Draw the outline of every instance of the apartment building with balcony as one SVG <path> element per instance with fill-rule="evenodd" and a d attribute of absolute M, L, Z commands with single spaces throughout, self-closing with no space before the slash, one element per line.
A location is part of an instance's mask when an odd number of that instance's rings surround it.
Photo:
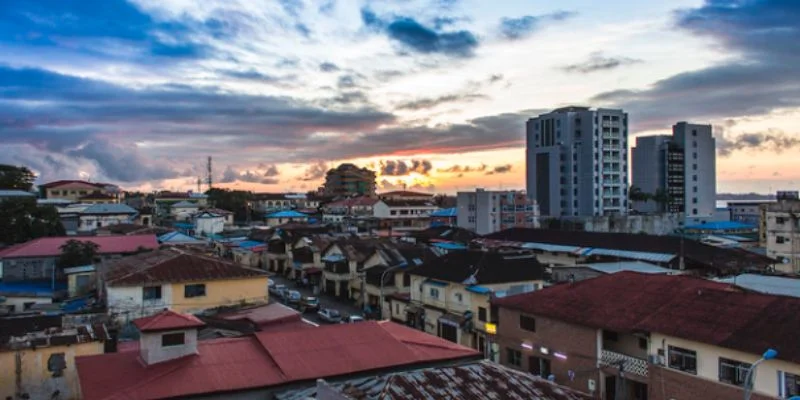
<path fill-rule="evenodd" d="M 557 217 L 562 216 L 597 216 L 613 214 L 628 214 L 628 115 L 622 109 L 591 109 L 587 107 L 570 106 L 558 109 L 528 120 L 526 127 L 526 152 L 527 194 L 538 203 L 542 215 Z"/>
<path fill-rule="evenodd" d="M 322 192 L 327 196 L 363 196 L 376 197 L 376 176 L 375 172 L 366 168 L 360 168 L 352 164 L 346 163 L 332 169 L 327 172 Z"/>
<path fill-rule="evenodd" d="M 776 202 L 762 205 L 763 215 L 763 234 L 768 256 L 778 260 L 776 268 L 784 272 L 795 273 L 800 273 L 800 201 L 794 196 L 783 196 Z"/>
<path fill-rule="evenodd" d="M 502 230 L 517 227 L 535 228 L 539 226 L 539 209 L 536 201 L 530 198 L 522 191 L 487 191 L 483 189 L 478 189 L 473 192 L 457 192 L 457 215 L 456 220 L 459 227 L 471 230 L 481 235 L 488 234 Z"/>
<path fill-rule="evenodd" d="M 502 364 L 550 378 L 556 382 L 592 394 L 601 399 L 647 399 L 651 400 L 690 399 L 722 400 L 742 397 L 746 371 L 768 347 L 776 349 L 779 357 L 760 364 L 755 380 L 753 399 L 787 398 L 800 393 L 800 349 L 796 344 L 795 333 L 800 327 L 800 317 L 796 312 L 800 299 L 789 297 L 753 293 L 734 286 L 688 276 L 620 272 L 575 283 L 558 285 L 536 292 L 496 299 L 492 303 L 498 310 L 497 340 Z"/>
<path fill-rule="evenodd" d="M 539 263 L 533 255 L 521 252 L 488 252 L 467 250 L 449 253 L 436 259 L 428 260 L 420 266 L 410 270 L 410 291 L 407 300 L 397 296 L 391 299 L 391 316 L 393 320 L 405 321 L 407 325 L 440 337 L 484 352 L 488 349 L 489 334 L 485 325 L 495 319 L 490 307 L 490 298 L 538 290 L 544 286 L 546 279 L 545 266 Z"/>

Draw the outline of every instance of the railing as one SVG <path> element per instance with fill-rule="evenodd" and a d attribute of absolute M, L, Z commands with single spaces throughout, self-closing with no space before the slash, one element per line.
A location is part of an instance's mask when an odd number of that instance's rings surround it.
<path fill-rule="evenodd" d="M 602 350 L 600 364 L 604 366 L 616 368 L 621 368 L 621 372 L 637 375 L 643 377 L 648 377 L 648 365 L 646 360 L 611 351 L 609 350 Z"/>

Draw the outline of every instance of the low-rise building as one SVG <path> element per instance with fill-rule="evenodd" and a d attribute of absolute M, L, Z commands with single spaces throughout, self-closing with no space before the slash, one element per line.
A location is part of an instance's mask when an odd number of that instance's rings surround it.
<path fill-rule="evenodd" d="M 440 209 L 435 211 L 431 213 L 431 226 L 457 226 L 457 220 L 458 208 L 454 207 L 450 208 Z"/>
<path fill-rule="evenodd" d="M 114 204 L 119 203 L 119 198 L 115 195 L 107 193 L 103 193 L 99 191 L 95 191 L 87 195 L 79 197 L 78 202 L 85 204 Z"/>
<path fill-rule="evenodd" d="M 194 229 L 193 235 L 200 236 L 210 237 L 218 234 L 224 231 L 226 218 L 226 216 L 206 211 L 203 211 L 193 215 Z"/>
<path fill-rule="evenodd" d="M 417 230 L 426 228 L 430 226 L 431 214 L 439 208 L 430 200 L 418 200 L 394 199 L 388 198 L 374 203 L 373 210 L 373 217 L 378 219 L 380 228 L 390 228 L 394 230 L 399 230 L 410 229 Z"/>
<path fill-rule="evenodd" d="M 774 203 L 776 201 L 770 200 L 763 200 L 759 201 L 729 201 L 727 204 L 727 208 L 729 215 L 729 220 L 732 221 L 758 226 L 760 224 L 761 216 L 761 206 Z"/>
<path fill-rule="evenodd" d="M 524 191 L 488 191 L 481 188 L 473 192 L 457 192 L 457 222 L 459 227 L 471 230 L 483 235 L 515 227 L 525 227 L 534 228 L 539 226 L 539 210 L 536 201 L 528 197 Z"/>
<path fill-rule="evenodd" d="M 343 223 L 348 219 L 371 218 L 374 216 L 374 207 L 379 200 L 375 198 L 367 196 L 360 196 L 329 203 L 322 206 L 323 214 L 322 218 L 324 222 L 333 223 Z"/>
<path fill-rule="evenodd" d="M 391 298 L 392 318 L 405 320 L 408 325 L 456 343 L 483 351 L 487 349 L 488 337 L 491 333 L 485 325 L 493 320 L 490 304 L 490 298 L 541 289 L 546 281 L 545 266 L 539 263 L 532 254 L 513 252 L 506 253 L 475 251 L 455 251 L 438 258 L 426 260 L 422 265 L 410 270 L 410 298 L 408 302 Z M 395 315 L 404 308 L 406 316 Z"/>
<path fill-rule="evenodd" d="M 269 214 L 265 216 L 265 223 L 269 226 L 276 226 L 284 224 L 293 223 L 300 223 L 309 221 L 309 216 L 303 213 L 291 210 L 286 211 L 280 211 Z"/>
<path fill-rule="evenodd" d="M 36 198 L 36 194 L 31 192 L 20 190 L 6 190 L 0 189 L 0 202 L 10 199 L 31 199 L 31 200 Z"/>
<path fill-rule="evenodd" d="M 200 206 L 196 203 L 192 201 L 183 200 L 170 205 L 169 210 L 170 216 L 179 221 L 187 221 L 191 219 L 193 215 L 199 211 Z"/>
<path fill-rule="evenodd" d="M 263 213 L 271 213 L 279 211 L 306 209 L 315 209 L 319 208 L 323 199 L 313 194 L 299 193 L 256 193 L 253 197 L 253 209 Z"/>
<path fill-rule="evenodd" d="M 39 188 L 44 198 L 49 199 L 62 199 L 74 202 L 79 202 L 81 198 L 90 196 L 89 201 L 93 200 L 91 197 L 96 193 L 106 196 L 112 197 L 114 199 L 103 199 L 104 202 L 111 201 L 117 204 L 122 196 L 120 188 L 114 184 L 90 182 L 79 180 L 61 180 L 40 185 Z"/>
<path fill-rule="evenodd" d="M 377 195 L 379 199 L 383 200 L 398 201 L 416 201 L 433 202 L 434 195 L 432 194 L 417 192 L 403 190 L 401 191 L 393 191 L 381 193 Z"/>
<path fill-rule="evenodd" d="M 79 221 L 77 231 L 81 233 L 95 232 L 99 228 L 113 225 L 131 223 L 136 219 L 138 212 L 134 209 L 124 204 L 108 203 L 96 203 L 86 208 L 79 212 Z"/>
<path fill-rule="evenodd" d="M 7 399 L 81 399 L 80 385 L 75 362 L 77 357 L 104 354 L 104 342 L 111 338 L 104 325 L 96 324 L 71 328 L 53 327 L 42 330 L 30 331 L 20 334 L 0 333 L 0 397 Z"/>
<path fill-rule="evenodd" d="M 148 253 L 104 262 L 100 268 L 99 277 L 103 290 L 101 296 L 107 303 L 109 315 L 133 317 L 152 314 L 161 310 L 168 309 L 180 312 L 199 312 L 207 309 L 241 303 L 264 303 L 268 302 L 267 283 L 267 274 L 260 270 L 244 267 L 231 262 L 207 256 L 185 252 L 176 248 L 170 248 Z"/>
<path fill-rule="evenodd" d="M 781 263 L 776 267 L 782 272 L 800 273 L 800 201 L 793 199 L 787 199 L 763 206 L 765 211 L 765 233 L 767 256 L 778 259 Z"/>
<path fill-rule="evenodd" d="M 497 309 L 497 337 L 501 364 L 551 378 L 556 382 L 591 394 L 601 399 L 633 398 L 657 400 L 678 399 L 697 399 L 722 400 L 742 397 L 745 377 L 749 368 L 769 347 L 777 350 L 777 358 L 760 363 L 754 380 L 753 399 L 787 398 L 799 394 L 800 355 L 794 334 L 800 327 L 800 318 L 796 312 L 800 299 L 748 292 L 729 285 L 684 275 L 644 274 L 633 272 L 622 272 L 576 283 L 558 285 L 536 292 L 496 299 L 492 303 Z"/>
<path fill-rule="evenodd" d="M 163 191 L 155 194 L 153 202 L 154 208 L 154 215 L 160 218 L 170 217 L 171 208 L 174 204 L 186 201 L 193 202 L 202 207 L 208 205 L 208 195 L 201 193 L 196 193 L 191 191 L 185 192 L 177 192 Z"/>
<path fill-rule="evenodd" d="M 430 367 L 457 365 L 476 361 L 482 356 L 478 352 L 387 321 L 379 322 L 369 321 L 356 324 L 338 324 L 309 329 L 268 331 L 237 338 L 197 340 L 197 332 L 204 324 L 198 318 L 166 311 L 148 318 L 133 321 L 141 333 L 138 350 L 77 358 L 77 368 L 83 400 L 97 400 L 111 397 L 153 399 L 197 397 L 242 398 L 272 398 L 280 392 L 314 386 L 317 379 L 327 379 L 334 382 L 368 374 L 383 374 Z"/>

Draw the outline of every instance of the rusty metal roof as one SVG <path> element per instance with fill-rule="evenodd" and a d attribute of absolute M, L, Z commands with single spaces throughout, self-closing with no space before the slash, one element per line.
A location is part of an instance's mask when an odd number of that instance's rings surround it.
<path fill-rule="evenodd" d="M 350 400 L 416 400 L 425 399 L 436 400 L 440 399 L 487 400 L 497 399 L 520 400 L 589 400 L 592 396 L 556 384 L 539 377 L 486 361 L 482 361 L 471 364 L 450 367 L 430 368 L 350 380 L 342 382 L 327 384 Z M 313 387 L 303 390 L 287 391 L 275 396 L 279 400 L 297 400 L 315 398 L 317 388 Z"/>

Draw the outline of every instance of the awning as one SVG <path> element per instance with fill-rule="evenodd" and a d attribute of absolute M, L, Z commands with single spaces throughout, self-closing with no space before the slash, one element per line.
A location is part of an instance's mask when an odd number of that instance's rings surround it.
<path fill-rule="evenodd" d="M 423 283 L 430 285 L 442 287 L 445 287 L 449 285 L 449 283 L 445 282 L 437 281 L 428 279 Z"/>
<path fill-rule="evenodd" d="M 452 326 L 458 328 L 460 327 L 463 321 L 463 317 L 458 315 L 450 314 L 444 314 L 439 318 L 439 322 L 444 325 Z"/>
<path fill-rule="evenodd" d="M 406 309 L 406 313 L 411 314 L 417 314 L 421 312 L 422 310 L 422 308 L 418 306 L 407 306 Z"/>
<path fill-rule="evenodd" d="M 311 268 L 304 269 L 304 272 L 307 274 L 318 274 L 322 272 L 323 271 L 319 268 L 315 267 L 311 267 Z"/>
<path fill-rule="evenodd" d="M 346 259 L 343 255 L 339 254 L 334 254 L 322 258 L 321 260 L 327 262 L 336 262 L 345 261 Z"/>

